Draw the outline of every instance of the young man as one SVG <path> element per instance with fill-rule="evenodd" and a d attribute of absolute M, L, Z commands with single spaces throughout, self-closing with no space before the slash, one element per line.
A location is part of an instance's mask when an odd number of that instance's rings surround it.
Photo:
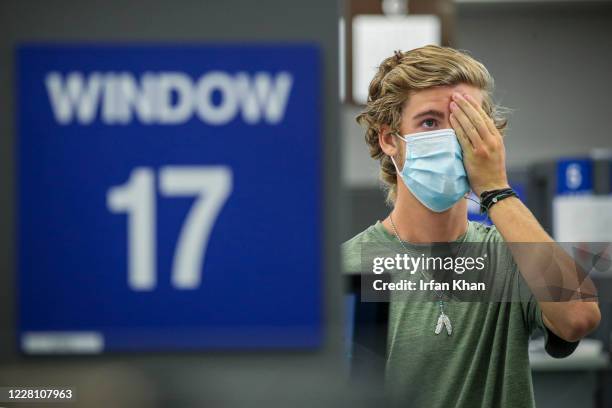
<path fill-rule="evenodd" d="M 488 258 L 486 272 L 520 295 L 518 301 L 460 302 L 434 290 L 429 302 L 397 301 L 390 304 L 385 377 L 389 395 L 395 404 L 418 407 L 533 407 L 534 403 L 528 355 L 528 337 L 536 327 L 544 331 L 548 352 L 558 357 L 570 355 L 579 340 L 598 326 L 600 315 L 597 301 L 543 301 L 533 295 L 539 269 L 530 279 L 525 276 L 530 258 L 514 256 L 502 243 L 533 243 L 534 247 L 556 244 L 509 187 L 505 166 L 505 150 L 502 136 L 506 123 L 492 102 L 492 78 L 483 65 L 466 54 L 450 48 L 428 46 L 407 52 L 398 52 L 383 61 L 370 85 L 367 107 L 356 119 L 366 128 L 366 140 L 372 157 L 380 161 L 382 179 L 388 190 L 388 202 L 394 207 L 389 215 L 343 245 L 345 269 L 362 271 L 362 252 L 368 244 L 386 245 L 399 253 L 420 253 L 426 244 L 440 242 L 471 243 Z M 468 222 L 465 195 L 471 189 L 480 199 L 495 227 Z"/>

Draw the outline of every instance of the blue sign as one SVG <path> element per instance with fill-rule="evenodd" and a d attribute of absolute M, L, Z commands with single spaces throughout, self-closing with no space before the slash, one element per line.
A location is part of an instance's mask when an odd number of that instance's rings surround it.
<path fill-rule="evenodd" d="M 557 195 L 563 195 L 581 193 L 591 193 L 593 190 L 593 162 L 589 159 L 565 159 L 557 162 Z"/>
<path fill-rule="evenodd" d="M 478 222 L 486 225 L 490 225 L 492 224 L 488 217 L 486 213 L 483 214 L 479 211 L 481 210 L 480 205 L 480 199 L 472 190 L 468 194 L 467 202 L 468 216 L 468 220 Z"/>
<path fill-rule="evenodd" d="M 309 348 L 319 346 L 322 336 L 322 207 L 320 61 L 315 45 L 215 46 L 27 45 L 17 50 L 19 220 L 18 225 L 18 328 L 20 349 L 27 353 L 95 353 L 107 351 L 208 349 Z"/>

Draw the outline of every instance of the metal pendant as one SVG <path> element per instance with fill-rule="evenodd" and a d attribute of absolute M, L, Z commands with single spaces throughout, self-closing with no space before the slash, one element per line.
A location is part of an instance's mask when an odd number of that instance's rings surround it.
<path fill-rule="evenodd" d="M 452 326 L 449 318 L 444 312 L 444 303 L 440 301 L 439 303 L 440 309 L 440 313 L 435 330 L 435 334 L 437 335 L 441 333 L 442 332 L 442 328 L 445 327 L 447 332 L 448 337 L 452 334 Z"/>

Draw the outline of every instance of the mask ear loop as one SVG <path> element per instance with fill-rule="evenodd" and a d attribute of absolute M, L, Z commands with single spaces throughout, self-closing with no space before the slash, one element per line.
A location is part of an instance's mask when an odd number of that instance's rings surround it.
<path fill-rule="evenodd" d="M 464 198 L 478 204 L 479 208 L 483 208 L 481 206 L 481 202 L 471 198 L 470 196 L 470 192 L 469 192 L 464 195 Z M 487 217 L 483 220 L 491 222 L 488 212 L 485 212 L 486 216 Z"/>
<path fill-rule="evenodd" d="M 395 161 L 393 156 L 389 155 L 396 170 L 397 175 L 401 175 L 401 173 Z M 397 137 L 401 140 L 407 143 L 407 140 L 396 132 L 394 132 L 393 135 Z M 406 149 L 405 154 L 407 154 L 407 144 L 406 145 Z"/>
<path fill-rule="evenodd" d="M 479 205 L 480 207 L 480 201 L 475 200 L 470 197 L 470 192 L 467 192 L 464 196 L 464 198 L 473 202 Z"/>

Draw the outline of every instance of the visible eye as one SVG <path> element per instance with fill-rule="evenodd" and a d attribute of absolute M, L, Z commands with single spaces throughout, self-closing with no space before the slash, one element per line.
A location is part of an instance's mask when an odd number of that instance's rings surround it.
<path fill-rule="evenodd" d="M 422 127 L 430 129 L 436 127 L 437 125 L 437 120 L 432 118 L 428 118 L 430 119 L 425 119 L 421 124 Z"/>

